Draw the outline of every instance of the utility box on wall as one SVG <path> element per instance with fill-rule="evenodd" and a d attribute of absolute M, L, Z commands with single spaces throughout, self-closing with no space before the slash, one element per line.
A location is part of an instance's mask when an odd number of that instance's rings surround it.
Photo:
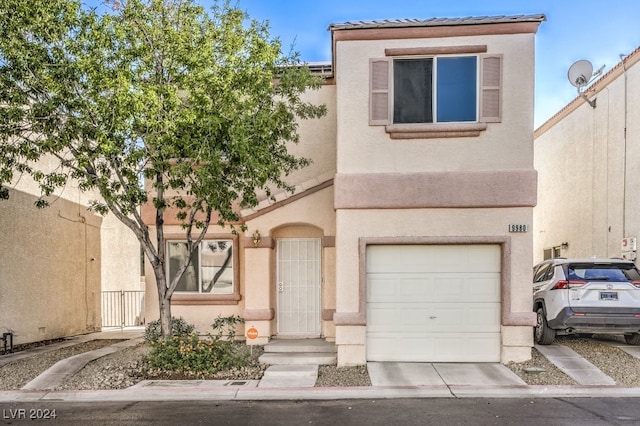
<path fill-rule="evenodd" d="M 622 257 L 628 260 L 635 260 L 637 256 L 636 252 L 637 250 L 636 237 L 627 237 L 622 239 L 621 245 Z"/>

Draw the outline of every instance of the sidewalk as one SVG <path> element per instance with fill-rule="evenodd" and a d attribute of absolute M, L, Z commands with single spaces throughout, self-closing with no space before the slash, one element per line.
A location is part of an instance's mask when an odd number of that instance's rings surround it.
<path fill-rule="evenodd" d="M 267 380 L 237 380 L 143 381 L 127 389 L 94 391 L 53 391 L 57 384 L 92 360 L 113 352 L 124 346 L 137 344 L 141 340 L 142 330 L 124 331 L 117 330 L 78 336 L 64 342 L 1 357 L 0 366 L 36 352 L 52 350 L 86 341 L 97 339 L 127 339 L 121 343 L 72 357 L 59 362 L 39 376 L 19 391 L 0 391 L 0 402 L 45 402 L 74 401 L 78 402 L 200 400 L 313 400 L 409 398 L 455 398 L 482 397 L 503 398 L 608 397 L 640 397 L 640 388 L 620 388 L 609 378 L 568 348 L 554 345 L 538 348 L 547 358 L 581 385 L 571 386 L 529 386 L 503 364 L 479 364 L 413 363 L 371 362 L 367 365 L 372 385 L 365 387 L 314 387 L 309 381 L 294 371 L 286 386 Z"/>

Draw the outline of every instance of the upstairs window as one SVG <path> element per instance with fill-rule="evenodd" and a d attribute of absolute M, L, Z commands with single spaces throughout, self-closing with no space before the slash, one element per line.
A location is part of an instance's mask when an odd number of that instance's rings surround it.
<path fill-rule="evenodd" d="M 477 122 L 477 83 L 478 79 L 477 56 L 461 56 L 459 57 L 443 57 L 412 59 L 394 59 L 393 64 L 393 123 L 433 123 L 456 122 Z"/>
<path fill-rule="evenodd" d="M 487 127 L 486 122 L 501 122 L 502 84 L 502 54 L 486 54 L 486 45 L 467 46 L 387 49 L 387 57 L 370 59 L 370 125 L 383 125 L 392 138 L 466 137 L 476 136 Z"/>

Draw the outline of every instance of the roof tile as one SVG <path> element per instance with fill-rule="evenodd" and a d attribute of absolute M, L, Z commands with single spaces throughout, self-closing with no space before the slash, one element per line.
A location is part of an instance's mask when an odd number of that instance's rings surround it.
<path fill-rule="evenodd" d="M 516 23 L 523 22 L 542 22 L 546 20 L 545 14 L 535 14 L 533 15 L 511 15 L 470 17 L 450 18 L 412 19 L 377 20 L 369 21 L 351 21 L 344 23 L 338 23 L 330 24 L 328 28 L 330 31 L 337 30 L 360 29 L 383 28 L 425 27 L 434 26 L 475 25 L 482 24 Z"/>

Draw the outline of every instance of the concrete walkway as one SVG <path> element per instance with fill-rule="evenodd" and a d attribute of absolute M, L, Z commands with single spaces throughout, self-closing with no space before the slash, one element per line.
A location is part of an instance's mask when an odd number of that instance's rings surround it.
<path fill-rule="evenodd" d="M 58 362 L 21 388 L 24 390 L 41 390 L 54 389 L 63 384 L 65 380 L 80 371 L 85 365 L 94 360 L 110 354 L 127 347 L 135 346 L 143 341 L 142 337 L 127 340 L 112 345 L 73 356 Z"/>
<path fill-rule="evenodd" d="M 259 382 L 259 387 L 314 387 L 318 377 L 319 365 L 271 365 L 265 370 L 262 378 Z"/>
<path fill-rule="evenodd" d="M 69 337 L 60 342 L 48 345 L 40 346 L 16 353 L 11 353 L 0 356 L 0 367 L 7 364 L 39 353 L 43 353 L 67 347 L 94 340 L 106 339 L 109 340 L 127 340 L 142 337 L 144 329 L 140 327 L 136 328 L 124 329 L 117 328 L 98 332 Z"/>
<path fill-rule="evenodd" d="M 627 344 L 619 342 L 613 341 L 603 341 L 603 343 L 616 347 L 637 359 L 640 359 L 640 346 L 631 346 Z"/>
<path fill-rule="evenodd" d="M 561 345 L 554 344 L 552 345 L 535 345 L 535 348 L 546 358 L 555 365 L 562 371 L 581 385 L 616 385 L 615 381 L 610 377 L 606 375 L 596 367 L 571 349 Z"/>

